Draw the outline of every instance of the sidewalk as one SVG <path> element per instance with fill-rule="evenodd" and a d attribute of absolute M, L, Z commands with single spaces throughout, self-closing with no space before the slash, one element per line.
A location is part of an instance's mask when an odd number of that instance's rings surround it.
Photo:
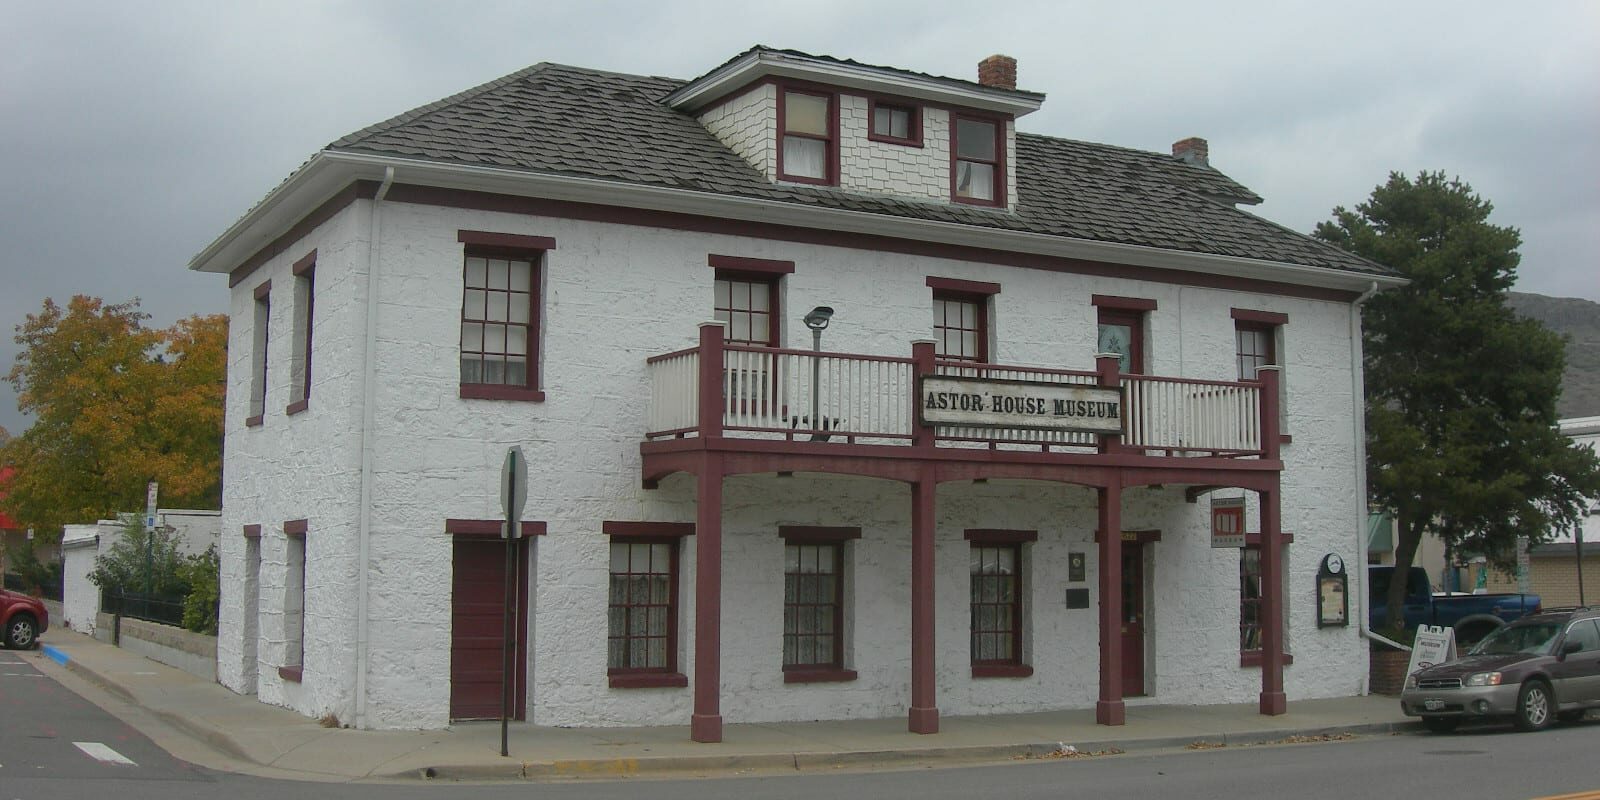
<path fill-rule="evenodd" d="M 549 728 L 512 722 L 508 758 L 499 756 L 500 727 L 497 722 L 459 724 L 440 731 L 366 731 L 324 728 L 312 720 L 71 631 L 52 628 L 41 650 L 29 655 L 45 670 L 62 666 L 233 759 L 315 780 L 420 779 L 490 780 L 705 776 L 965 763 L 1051 757 L 1065 745 L 1084 753 L 1182 747 L 1194 744 L 1239 745 L 1334 733 L 1384 733 L 1418 727 L 1400 714 L 1396 700 L 1378 696 L 1290 702 L 1288 715 L 1261 717 L 1253 704 L 1197 707 L 1129 703 L 1124 727 L 1096 726 L 1092 709 L 943 719 L 939 735 L 908 734 L 904 719 L 770 724 L 728 724 L 721 745 L 690 742 L 687 725 L 643 728 Z"/>

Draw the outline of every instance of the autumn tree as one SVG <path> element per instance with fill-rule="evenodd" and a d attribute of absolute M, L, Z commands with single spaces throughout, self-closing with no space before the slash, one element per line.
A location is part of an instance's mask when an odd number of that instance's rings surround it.
<path fill-rule="evenodd" d="M 64 308 L 47 298 L 41 310 L 16 327 L 16 342 L 22 347 L 6 378 L 17 392 L 19 409 L 34 415 L 33 425 L 0 447 L 0 461 L 17 469 L 0 508 L 23 524 L 54 536 L 62 524 L 106 518 L 119 511 L 143 508 L 147 481 L 160 481 L 162 503 L 174 506 L 215 507 L 220 503 L 220 469 L 227 320 L 225 315 L 192 316 L 167 329 L 149 328 L 137 302 L 110 305 L 96 298 L 75 295 Z"/>
<path fill-rule="evenodd" d="M 1555 407 L 1564 361 L 1564 341 L 1535 321 L 1517 316 L 1506 306 L 1506 294 L 1517 278 L 1519 231 L 1488 222 L 1493 207 L 1466 184 L 1437 172 L 1422 172 L 1413 180 L 1395 172 L 1353 211 L 1336 207 L 1333 220 L 1319 224 L 1314 236 L 1400 271 L 1410 284 L 1375 295 L 1365 307 L 1363 325 L 1369 501 L 1396 518 L 1395 572 L 1406 574 L 1424 535 L 1435 534 L 1454 552 L 1479 552 L 1503 567 L 1513 563 L 1518 535 L 1540 543 L 1558 529 L 1570 528 L 1585 508 L 1583 496 L 1600 493 L 1600 465 L 1591 451 L 1574 445 L 1557 431 Z M 1390 581 L 1387 627 L 1399 627 L 1407 581 Z"/>

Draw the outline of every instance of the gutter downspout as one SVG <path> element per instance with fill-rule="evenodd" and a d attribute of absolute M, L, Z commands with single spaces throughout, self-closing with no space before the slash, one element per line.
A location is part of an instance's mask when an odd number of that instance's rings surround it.
<path fill-rule="evenodd" d="M 1357 553 L 1361 567 L 1360 589 L 1356 592 L 1358 611 L 1356 617 L 1360 634 L 1364 637 L 1408 652 L 1410 648 L 1378 635 L 1368 629 L 1369 603 L 1366 564 L 1367 557 L 1366 522 L 1368 517 L 1364 404 L 1364 356 L 1361 321 L 1361 307 L 1379 291 L 1379 285 L 1374 281 L 1366 291 L 1352 303 L 1350 318 L 1350 330 L 1352 365 L 1352 396 L 1354 404 L 1353 427 L 1356 451 L 1356 506 L 1360 523 L 1356 528 Z M 1369 675 L 1363 674 L 1361 681 L 1361 695 L 1370 694 Z"/>
<path fill-rule="evenodd" d="M 378 309 L 377 274 L 382 204 L 395 179 L 395 169 L 389 165 L 373 199 L 369 224 L 369 245 L 366 258 L 366 306 L 363 381 L 363 409 L 361 433 L 360 503 L 358 530 L 358 563 L 356 667 L 355 686 L 355 728 L 367 730 L 367 679 L 369 668 L 369 578 L 375 426 L 377 316 Z"/>

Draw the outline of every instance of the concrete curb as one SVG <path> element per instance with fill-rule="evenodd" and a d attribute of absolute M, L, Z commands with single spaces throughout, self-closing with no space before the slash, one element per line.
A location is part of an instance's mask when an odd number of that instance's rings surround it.
<path fill-rule="evenodd" d="M 523 761 L 507 758 L 504 763 L 442 765 L 372 776 L 385 779 L 456 780 L 466 781 L 559 779 L 566 780 L 688 776 L 697 774 L 789 771 L 801 772 L 961 763 L 1000 763 L 1013 760 L 1047 758 L 1059 752 L 1062 741 L 865 751 L 772 753 L 719 756 L 654 757 Z M 1175 736 L 1067 743 L 1081 753 L 1112 751 L 1128 752 L 1184 748 L 1197 743 L 1230 746 L 1260 745 L 1298 736 L 1311 737 L 1344 734 L 1368 735 L 1420 731 L 1423 727 L 1418 722 L 1385 722 L 1300 729 L 1287 729 L 1195 736 Z"/>

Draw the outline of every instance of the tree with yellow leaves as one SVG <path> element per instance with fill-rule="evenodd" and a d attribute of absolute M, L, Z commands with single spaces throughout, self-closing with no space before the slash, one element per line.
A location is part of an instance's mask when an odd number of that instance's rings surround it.
<path fill-rule="evenodd" d="M 64 523 L 87 522 L 143 507 L 147 482 L 159 481 L 163 506 L 213 508 L 220 504 L 221 454 L 228 321 L 225 315 L 191 316 L 164 330 L 145 327 L 150 315 L 140 312 L 137 301 L 114 305 L 80 294 L 63 307 L 48 299 L 16 329 L 15 340 L 22 348 L 6 378 L 17 392 L 19 409 L 35 416 L 32 426 L 0 446 L 0 461 L 17 469 L 0 508 L 19 522 L 53 539 Z"/>

